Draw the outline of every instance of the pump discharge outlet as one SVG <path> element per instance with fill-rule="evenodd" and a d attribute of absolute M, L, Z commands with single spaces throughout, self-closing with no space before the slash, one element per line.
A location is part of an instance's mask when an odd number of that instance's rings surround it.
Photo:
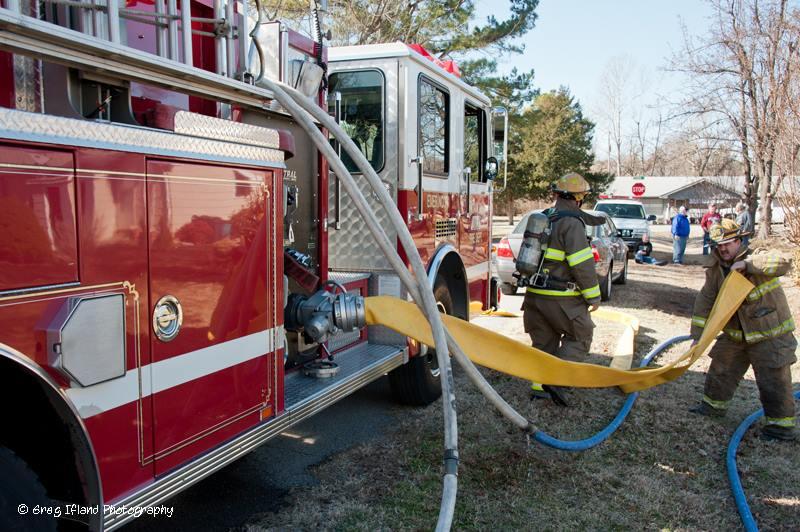
<path fill-rule="evenodd" d="M 290 294 L 285 313 L 286 330 L 302 332 L 313 342 L 324 342 L 340 331 L 349 332 L 362 328 L 366 325 L 365 303 L 363 297 L 345 292 L 334 293 L 324 290 L 320 290 L 309 297 L 298 294 Z"/>

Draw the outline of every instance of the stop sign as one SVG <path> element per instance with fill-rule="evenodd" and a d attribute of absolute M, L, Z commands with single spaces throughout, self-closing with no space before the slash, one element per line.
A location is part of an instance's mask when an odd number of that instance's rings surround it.
<path fill-rule="evenodd" d="M 642 183 L 634 183 L 632 187 L 632 193 L 633 195 L 638 197 L 643 195 L 644 194 L 646 189 L 644 184 Z"/>

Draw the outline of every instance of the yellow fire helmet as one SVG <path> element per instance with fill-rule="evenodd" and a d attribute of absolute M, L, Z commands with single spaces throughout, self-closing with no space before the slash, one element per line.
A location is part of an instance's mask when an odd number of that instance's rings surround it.
<path fill-rule="evenodd" d="M 742 232 L 740 226 L 733 220 L 726 218 L 717 223 L 713 224 L 709 229 L 709 237 L 716 245 L 723 244 L 752 234 L 752 232 Z"/>
<path fill-rule="evenodd" d="M 552 190 L 560 195 L 573 197 L 576 201 L 582 201 L 586 194 L 591 193 L 591 187 L 584 177 L 577 173 L 572 172 L 560 177 L 556 182 L 552 184 Z"/>

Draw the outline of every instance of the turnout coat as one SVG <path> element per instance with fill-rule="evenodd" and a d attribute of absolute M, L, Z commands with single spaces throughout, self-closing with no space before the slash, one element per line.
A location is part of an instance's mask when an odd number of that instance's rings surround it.
<path fill-rule="evenodd" d="M 795 324 L 779 278 L 790 270 L 791 260 L 777 251 L 760 248 L 753 249 L 745 248 L 733 261 L 744 261 L 746 266 L 745 275 L 755 286 L 740 306 L 737 312 L 725 326 L 724 333 L 730 340 L 747 344 L 755 344 L 776 339 L 795 330 Z M 699 338 L 725 277 L 729 272 L 729 265 L 723 264 L 716 250 L 711 254 L 706 267 L 706 278 L 705 283 L 695 301 L 692 318 L 691 335 L 695 340 Z M 773 353 L 775 360 L 765 361 L 776 367 L 792 363 L 796 360 L 793 350 L 776 349 Z"/>

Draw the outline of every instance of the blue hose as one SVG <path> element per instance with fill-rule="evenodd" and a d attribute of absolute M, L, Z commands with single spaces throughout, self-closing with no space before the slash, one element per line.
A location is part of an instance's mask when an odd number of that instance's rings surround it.
<path fill-rule="evenodd" d="M 581 440 L 570 441 L 557 439 L 541 431 L 534 432 L 533 436 L 536 441 L 543 444 L 557 449 L 569 451 L 580 451 L 588 449 L 597 445 L 606 439 L 617 430 L 627 416 L 638 396 L 640 392 L 635 392 L 628 395 L 622 407 L 616 417 L 606 427 L 589 438 Z M 669 347 L 677 343 L 691 339 L 690 335 L 681 335 L 669 339 L 656 347 L 648 353 L 640 363 L 640 367 L 645 367 L 655 357 Z"/>
<path fill-rule="evenodd" d="M 728 476 L 736 505 L 744 527 L 747 532 L 757 532 L 758 528 L 747 502 L 738 472 L 736 461 L 736 453 L 739 445 L 745 433 L 754 422 L 764 415 L 763 408 L 753 413 L 743 420 L 734 433 L 727 448 L 726 461 Z M 794 394 L 795 399 L 800 399 L 800 390 Z"/>

